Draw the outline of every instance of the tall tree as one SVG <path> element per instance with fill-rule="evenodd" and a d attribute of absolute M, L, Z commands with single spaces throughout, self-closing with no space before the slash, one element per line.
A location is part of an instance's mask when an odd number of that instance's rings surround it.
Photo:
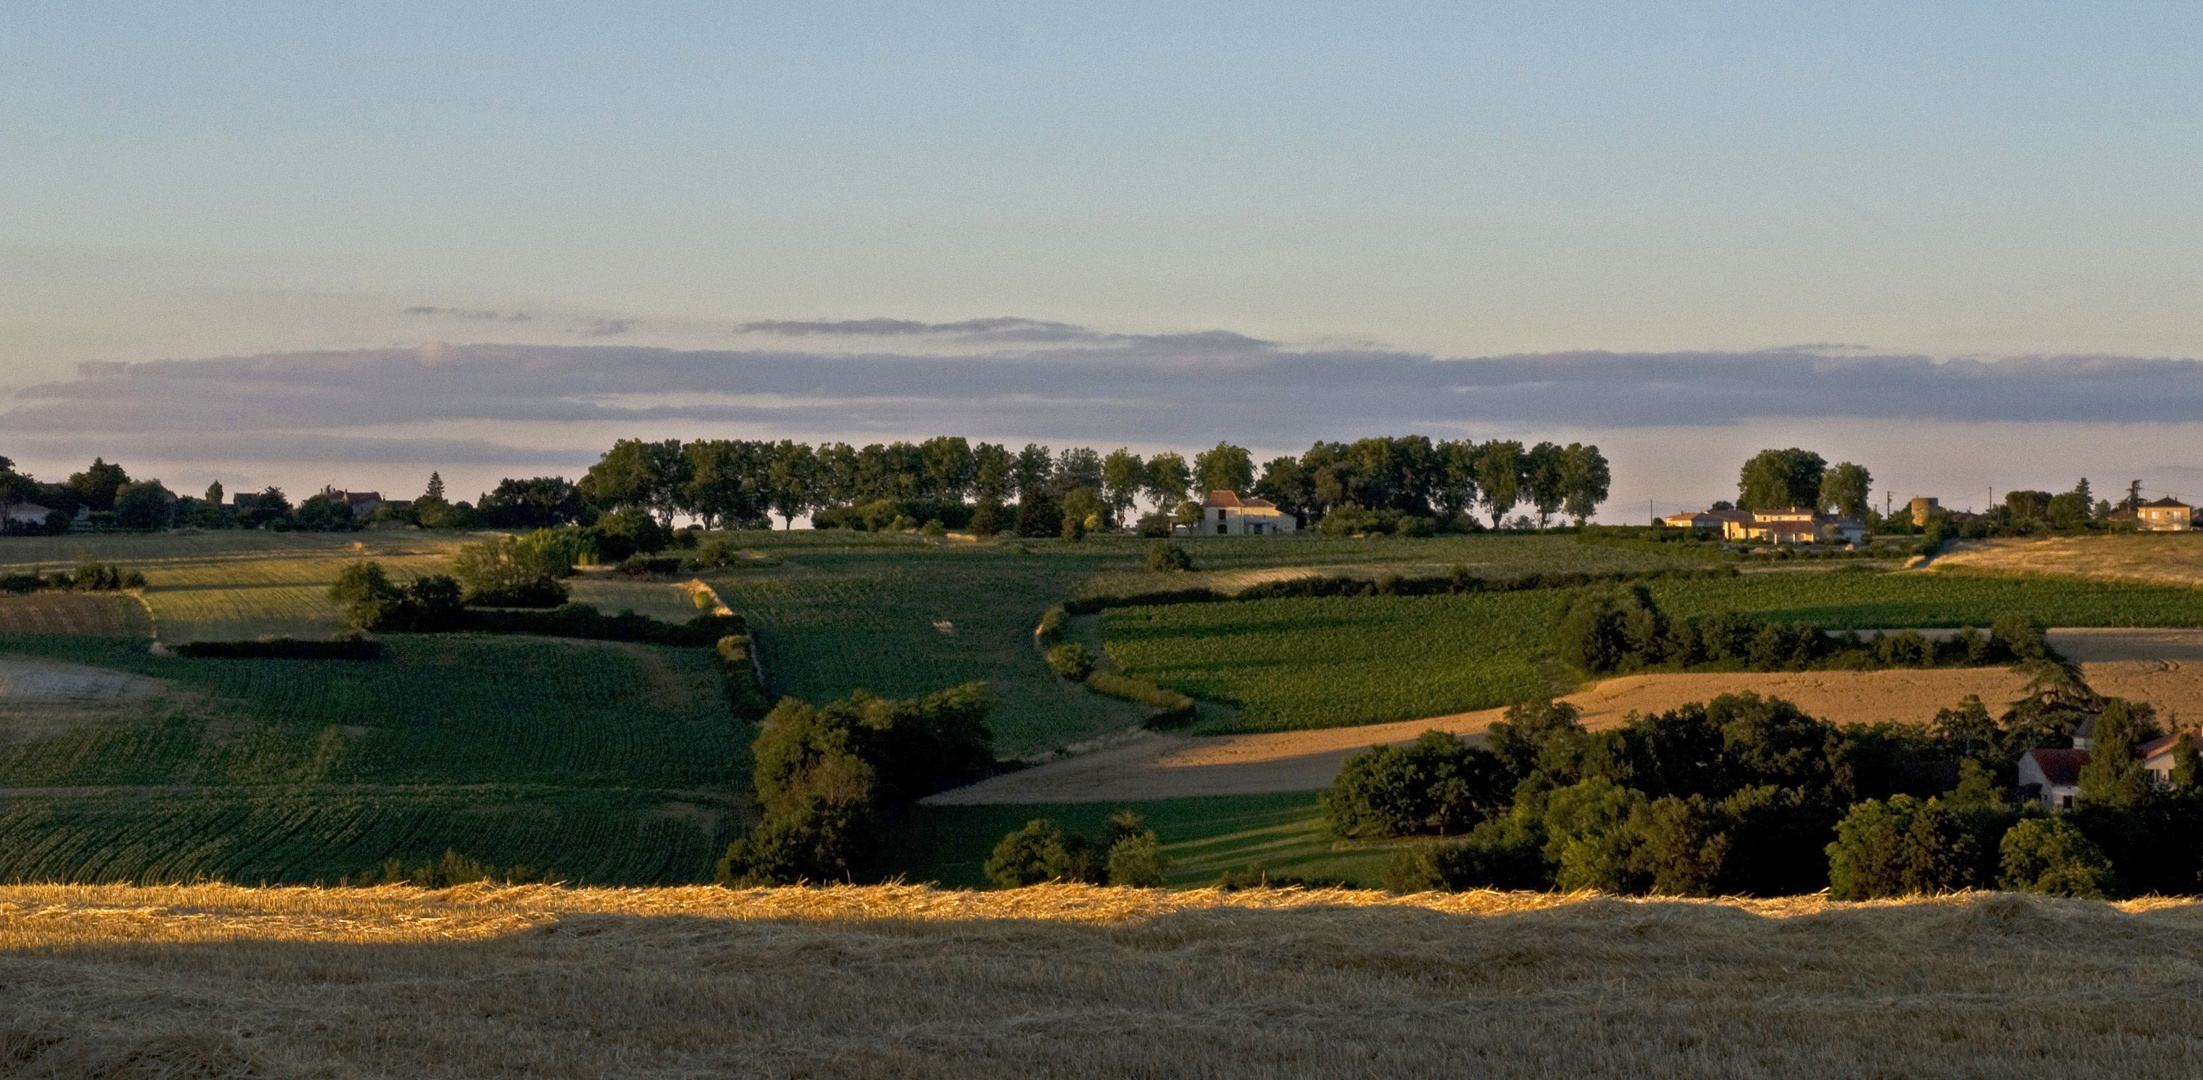
<path fill-rule="evenodd" d="M 1581 527 L 1608 496 L 1611 477 L 1608 463 L 1596 445 L 1571 443 L 1563 453 L 1563 509 Z"/>
<path fill-rule="evenodd" d="M 1197 454 L 1194 463 L 1194 470 L 1202 492 L 1221 490 L 1241 491 L 1250 489 L 1254 481 L 1254 465 L 1250 454 L 1246 449 L 1220 441 L 1215 447 Z"/>
<path fill-rule="evenodd" d="M 1298 459 L 1288 456 L 1280 456 L 1264 464 L 1262 476 L 1254 484 L 1254 494 L 1270 501 L 1285 513 L 1298 514 L 1306 511 L 1313 497 L 1311 480 L 1302 469 Z"/>
<path fill-rule="evenodd" d="M 96 512 L 113 510 L 117 491 L 131 480 L 121 465 L 105 463 L 100 457 L 96 459 L 85 471 L 70 475 L 65 484 L 78 498 L 83 505 Z"/>
<path fill-rule="evenodd" d="M 1076 490 L 1086 490 L 1094 493 L 1098 502 L 1103 484 L 1103 469 L 1101 456 L 1091 448 L 1078 447 L 1064 449 L 1058 457 L 1053 482 L 1055 490 L 1063 497 Z"/>
<path fill-rule="evenodd" d="M 845 442 L 837 442 L 821 445 L 816 452 L 817 473 L 815 479 L 816 504 L 822 506 L 840 506 L 852 504 L 858 499 L 859 452 Z"/>
<path fill-rule="evenodd" d="M 925 467 L 925 476 L 919 495 L 926 501 L 948 503 L 961 502 L 972 486 L 976 465 L 973 451 L 965 438 L 941 436 L 927 440 L 919 448 Z"/>
<path fill-rule="evenodd" d="M 1484 504 L 1492 515 L 1494 528 L 1502 527 L 1504 515 L 1520 501 L 1525 469 L 1525 454 L 1521 442 L 1494 440 L 1479 447 L 1476 457 L 1476 473 Z"/>
<path fill-rule="evenodd" d="M 2151 780 L 2140 759 L 2139 748 L 2155 734 L 2154 718 L 2146 706 L 2137 706 L 2121 698 L 2105 698 L 2101 712 L 2095 717 L 2088 764 L 2080 771 L 2079 782 L 2084 803 L 2119 810 L 2133 810 L 2146 800 L 2151 791 Z"/>
<path fill-rule="evenodd" d="M 1123 446 L 1105 456 L 1102 462 L 1102 489 L 1105 502 L 1113 519 L 1123 521 L 1135 505 L 1136 499 L 1145 485 L 1146 469 L 1141 457 Z"/>
<path fill-rule="evenodd" d="M 1546 527 L 1552 514 L 1558 511 L 1565 501 L 1565 453 L 1562 447 L 1548 441 L 1538 443 L 1525 454 L 1524 469 L 1528 499 L 1538 512 L 1540 529 Z"/>
<path fill-rule="evenodd" d="M 1825 460 L 1816 453 L 1797 448 L 1764 450 L 1745 463 L 1740 472 L 1738 507 L 1750 511 L 1767 511 L 1817 506 L 1826 465 Z"/>
<path fill-rule="evenodd" d="M 1822 510 L 1853 521 L 1864 520 L 1870 505 L 1872 486 L 1871 473 L 1864 466 L 1844 461 L 1829 468 L 1823 473 L 1815 504 Z"/>
<path fill-rule="evenodd" d="M 225 493 L 223 486 L 219 480 L 214 480 L 207 488 L 204 495 L 204 501 L 218 507 L 224 503 Z"/>
<path fill-rule="evenodd" d="M 1014 491 L 1016 456 L 1001 445 L 983 442 L 974 449 L 974 475 L 973 490 L 976 500 L 983 504 L 1002 505 Z"/>
<path fill-rule="evenodd" d="M 818 467 L 817 460 L 809 444 L 783 440 L 774 447 L 768 472 L 770 501 L 773 510 L 783 516 L 786 528 L 792 530 L 793 518 L 807 512 L 817 505 L 815 486 Z"/>
<path fill-rule="evenodd" d="M 1160 512 L 1174 512 L 1179 503 L 1185 501 L 1192 482 L 1192 474 L 1184 457 L 1175 452 L 1166 451 L 1151 458 L 1148 463 L 1145 490 Z"/>
<path fill-rule="evenodd" d="M 1037 444 L 1029 443 L 1016 454 L 1013 477 L 1018 496 L 1022 502 L 1037 492 L 1046 491 L 1052 496 L 1052 483 L 1054 472 L 1054 460 L 1050 448 Z M 1052 523 L 1050 529 L 1052 533 L 1054 527 Z"/>
<path fill-rule="evenodd" d="M 625 439 L 617 441 L 584 476 L 579 486 L 600 507 L 634 506 L 654 513 L 667 528 L 676 512 L 684 509 L 684 491 L 692 474 L 680 440 L 649 441 Z"/>
<path fill-rule="evenodd" d="M 1475 507 L 1479 492 L 1476 465 L 1477 444 L 1472 440 L 1448 440 L 1436 444 L 1437 476 L 1432 499 L 1434 506 L 1444 518 L 1450 520 Z"/>

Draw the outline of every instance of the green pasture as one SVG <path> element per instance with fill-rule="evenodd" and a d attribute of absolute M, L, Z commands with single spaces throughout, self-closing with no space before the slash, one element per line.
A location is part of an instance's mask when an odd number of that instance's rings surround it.
<path fill-rule="evenodd" d="M 1092 839 L 1100 836 L 1107 817 L 1126 808 L 1141 814 L 1160 837 L 1170 862 L 1166 884 L 1190 888 L 1214 883 L 1220 875 L 1258 865 L 1274 874 L 1288 874 L 1308 880 L 1345 880 L 1364 887 L 1380 887 L 1390 847 L 1341 846 L 1328 834 L 1313 792 L 1266 795 L 1206 797 L 1123 803 L 915 807 L 896 833 L 892 853 L 907 880 L 967 888 L 990 888 L 982 867 L 1001 837 L 1036 818 L 1049 817 L 1069 830 Z"/>
<path fill-rule="evenodd" d="M 1342 726 L 1419 718 L 1504 705 L 1523 697 L 1568 687 L 1548 663 L 1550 627 L 1569 590 L 1449 596 L 1308 598 L 1112 609 L 1103 617 L 1108 652 L 1126 672 L 1193 695 L 1235 705 L 1238 714 L 1212 730 L 1260 731 Z M 1671 616 L 1707 615 L 1727 608 L 1836 629 L 1986 626 L 2002 611 L 2023 611 L 2053 626 L 2203 626 L 2203 590 L 2065 579 L 1839 571 L 1815 571 L 1654 582 L 1650 591 Z"/>
<path fill-rule="evenodd" d="M 423 860 L 450 847 L 494 865 L 528 864 L 556 876 L 604 881 L 696 880 L 740 823 L 754 728 L 731 718 L 714 658 L 705 650 L 523 637 L 389 635 L 385 660 L 365 663 L 151 657 L 140 639 L 11 635 L 0 638 L 0 654 L 145 676 L 160 692 L 125 702 L 0 701 L 0 879 L 109 880 L 208 876 L 239 880 L 334 880 L 394 856 Z"/>

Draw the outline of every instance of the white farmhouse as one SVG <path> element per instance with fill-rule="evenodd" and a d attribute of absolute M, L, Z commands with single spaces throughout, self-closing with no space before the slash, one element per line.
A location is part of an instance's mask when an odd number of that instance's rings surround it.
<path fill-rule="evenodd" d="M 1216 490 L 1208 493 L 1202 504 L 1202 521 L 1192 532 L 1196 535 L 1268 535 L 1291 534 L 1298 531 L 1298 523 L 1294 515 L 1282 512 L 1267 500 L 1257 497 L 1242 498 L 1235 491 Z"/>
<path fill-rule="evenodd" d="M 2080 793 L 2079 776 L 2091 758 L 2087 749 L 2061 749 L 2039 748 L 2030 750 L 2019 759 L 2017 770 L 2017 786 L 2023 797 L 2037 800 L 2049 810 L 2070 810 Z"/>

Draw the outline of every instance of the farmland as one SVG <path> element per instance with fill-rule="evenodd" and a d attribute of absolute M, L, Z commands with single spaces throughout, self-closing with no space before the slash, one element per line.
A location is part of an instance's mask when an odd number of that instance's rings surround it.
<path fill-rule="evenodd" d="M 1252 731 L 1341 726 L 1410 719 L 1494 707 L 1528 696 L 1569 687 L 1564 674 L 1543 664 L 1552 621 L 1569 594 L 1565 589 L 1455 596 L 1303 598 L 1113 609 L 1104 621 L 1108 652 L 1127 672 L 1191 694 L 1239 706 L 1239 715 L 1210 729 Z M 2203 626 L 2203 592 L 2183 588 L 2060 579 L 1836 571 L 1751 574 L 1729 579 L 1656 582 L 1650 591 L 1670 615 L 1693 616 L 1731 609 L 1834 628 L 1986 626 L 2003 611 L 2020 611 L 2057 626 Z"/>
<path fill-rule="evenodd" d="M 154 888 L 0 887 L 0 1052 L 10 1071 L 32 1076 L 677 1075 L 932 1077 L 1627 1076 L 2193 1077 L 2198 1044 L 2194 973 L 2203 962 L 2203 907 L 2161 899 L 2112 904 L 1992 893 L 1846 905 L 1822 899 L 1688 901 L 1493 892 L 1396 897 L 1350 890 L 1218 892 L 1051 886 L 981 894 L 899 886 L 758 889 L 250 889 L 194 886 Z"/>
<path fill-rule="evenodd" d="M 0 638 L 0 649 L 17 660 L 153 680 L 165 690 L 123 707 L 16 701 L 0 704 L 0 880 L 182 880 L 204 875 L 236 880 L 335 880 L 396 856 L 423 860 L 450 847 L 497 866 L 523 864 L 557 876 L 602 881 L 694 880 L 742 820 L 750 729 L 729 717 L 712 658 L 702 650 L 528 638 L 389 636 L 386 660 L 362 664 L 157 658 L 129 639 L 19 636 Z"/>

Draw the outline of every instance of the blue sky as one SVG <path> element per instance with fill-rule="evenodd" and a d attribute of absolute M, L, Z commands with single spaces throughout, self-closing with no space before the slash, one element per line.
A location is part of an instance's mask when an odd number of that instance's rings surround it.
<path fill-rule="evenodd" d="M 0 391 L 68 380 L 80 364 L 454 342 L 741 349 L 740 326 L 758 320 L 1021 317 L 1152 336 L 1224 329 L 1299 350 L 1380 349 L 1445 358 L 1600 350 L 1634 353 L 1840 345 L 1903 356 L 2203 356 L 2203 7 L 2191 4 L 1176 4 L 10 4 L 0 12 Z M 2169 460 L 2203 457 L 2203 438 L 2152 436 Z"/>

